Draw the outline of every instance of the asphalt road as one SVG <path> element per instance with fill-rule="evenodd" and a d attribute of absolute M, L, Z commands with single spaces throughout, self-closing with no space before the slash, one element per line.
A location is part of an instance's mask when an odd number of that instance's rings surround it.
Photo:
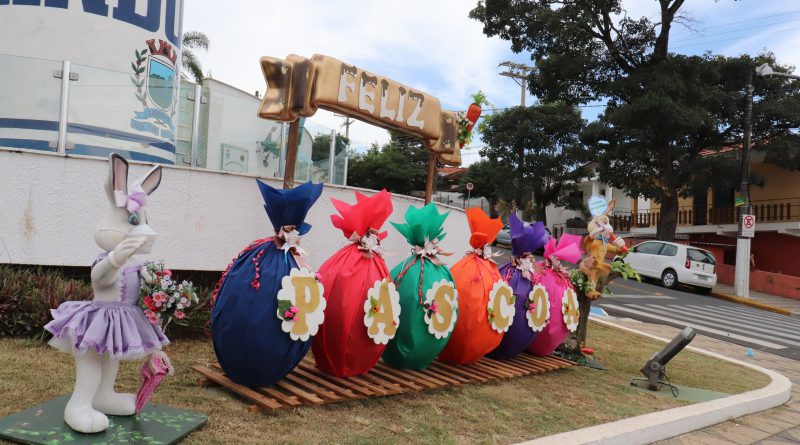
<path fill-rule="evenodd" d="M 606 296 L 592 306 L 601 308 L 611 316 L 628 318 L 682 328 L 688 326 L 692 327 L 702 334 L 742 346 L 743 358 L 748 348 L 752 349 L 754 353 L 764 351 L 796 360 L 800 360 L 800 316 L 787 316 L 695 293 L 691 288 L 681 288 L 670 290 L 662 287 L 654 281 L 641 283 L 618 279 L 610 286 L 614 296 Z M 495 251 L 503 252 L 503 256 L 496 259 L 499 265 L 506 264 L 510 251 L 496 246 Z"/>

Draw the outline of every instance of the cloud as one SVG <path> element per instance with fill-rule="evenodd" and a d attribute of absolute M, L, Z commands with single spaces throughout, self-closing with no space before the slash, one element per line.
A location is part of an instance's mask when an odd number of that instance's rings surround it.
<path fill-rule="evenodd" d="M 512 79 L 498 75 L 498 63 L 507 60 L 532 64 L 527 54 L 512 54 L 508 42 L 484 36 L 481 23 L 468 18 L 469 11 L 476 6 L 476 0 L 408 0 L 391 2 L 358 0 L 296 0 L 288 3 L 258 0 L 241 0 L 226 2 L 194 0 L 186 2 L 184 10 L 184 29 L 206 32 L 211 41 L 210 51 L 198 53 L 205 70 L 213 72 L 213 77 L 247 91 L 264 91 L 265 87 L 257 59 L 264 55 L 283 57 L 291 53 L 308 57 L 316 53 L 329 55 L 427 92 L 440 99 L 445 109 L 464 110 L 470 102 L 469 94 L 482 89 L 497 108 L 519 105 L 520 88 Z M 676 25 L 672 31 L 673 50 L 689 53 L 701 53 L 706 50 L 731 55 L 746 52 L 757 54 L 765 47 L 775 52 L 780 62 L 800 66 L 800 55 L 795 51 L 800 43 L 800 31 L 760 36 L 753 35 L 770 31 L 770 22 L 793 17 L 800 10 L 788 10 L 786 0 L 760 0 L 756 9 L 750 2 L 726 0 L 693 0 L 681 9 L 697 20 L 693 25 L 698 31 L 694 33 Z M 351 138 L 363 146 L 375 141 L 382 143 L 388 141 L 388 133 L 377 127 L 357 121 L 350 127 Z M 631 18 L 646 16 L 656 22 L 660 20 L 657 1 L 649 0 L 622 0 Z M 315 123 L 340 130 L 342 119 L 320 110 L 312 119 Z M 594 109 L 586 109 L 585 115 L 594 116 Z M 681 48 L 681 40 L 684 45 L 696 43 L 701 45 Z M 747 26 L 752 29 L 733 32 Z M 526 103 L 534 103 L 529 95 Z M 793 27 L 791 23 L 778 26 Z"/>
<path fill-rule="evenodd" d="M 498 75 L 498 63 L 511 58 L 525 62 L 525 56 L 512 55 L 507 42 L 484 36 L 481 23 L 468 18 L 468 13 L 476 4 L 475 0 L 373 2 L 350 0 L 328 1 L 294 1 L 289 7 L 271 2 L 243 0 L 233 3 L 202 1 L 186 2 L 183 29 L 202 31 L 210 37 L 211 45 L 208 52 L 198 54 L 205 70 L 215 78 L 247 91 L 263 91 L 265 87 L 258 63 L 259 57 L 266 55 L 282 57 L 292 53 L 308 57 L 317 53 L 330 55 L 426 92 L 440 99 L 446 109 L 465 110 L 470 102 L 469 95 L 480 89 L 484 90 L 495 105 L 502 107 L 519 104 L 520 87 L 510 79 Z M 365 143 L 388 140 L 388 133 L 373 126 L 359 122 L 351 126 L 351 138 Z M 334 129 L 341 124 L 341 119 L 320 111 L 312 120 Z"/>

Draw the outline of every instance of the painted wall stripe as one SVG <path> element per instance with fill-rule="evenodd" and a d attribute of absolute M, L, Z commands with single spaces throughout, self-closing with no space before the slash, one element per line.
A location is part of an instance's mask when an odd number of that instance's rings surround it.
<path fill-rule="evenodd" d="M 74 149 L 67 150 L 69 154 L 104 157 L 106 157 L 111 153 L 118 153 L 128 159 L 147 162 L 175 165 L 171 160 L 149 154 L 116 149 L 85 144 L 75 144 Z M 42 151 L 55 152 L 55 149 L 51 148 L 49 141 L 28 139 L 0 138 L 0 146 L 24 149 L 29 149 Z"/>
<path fill-rule="evenodd" d="M 145 143 L 153 147 L 167 151 L 174 155 L 176 150 L 174 144 L 156 139 L 117 130 L 106 128 L 82 124 L 68 124 L 68 133 L 83 134 L 105 137 L 113 139 L 122 140 L 139 143 Z M 30 119 L 0 118 L 0 128 L 12 128 L 42 130 L 58 131 L 58 121 Z"/>

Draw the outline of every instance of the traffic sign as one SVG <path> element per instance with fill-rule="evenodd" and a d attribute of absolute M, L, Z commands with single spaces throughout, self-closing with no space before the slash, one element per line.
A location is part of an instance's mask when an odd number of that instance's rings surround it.
<path fill-rule="evenodd" d="M 755 233 L 755 229 L 756 219 L 755 215 L 742 215 L 741 219 L 740 230 L 740 236 L 749 238 L 753 238 Z"/>
<path fill-rule="evenodd" d="M 467 182 L 465 186 L 466 190 L 471 191 L 474 189 L 474 184 L 470 182 Z"/>

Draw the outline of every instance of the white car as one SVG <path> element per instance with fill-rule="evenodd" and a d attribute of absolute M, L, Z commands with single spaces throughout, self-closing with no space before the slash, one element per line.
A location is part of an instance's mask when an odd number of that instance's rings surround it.
<path fill-rule="evenodd" d="M 700 293 L 707 294 L 716 286 L 717 277 L 715 271 L 716 260 L 711 252 L 695 247 L 675 243 L 660 241 L 648 241 L 639 244 L 632 248 L 623 261 L 630 264 L 641 276 L 660 279 L 663 287 L 671 289 L 676 287 L 679 283 L 694 286 Z"/>

